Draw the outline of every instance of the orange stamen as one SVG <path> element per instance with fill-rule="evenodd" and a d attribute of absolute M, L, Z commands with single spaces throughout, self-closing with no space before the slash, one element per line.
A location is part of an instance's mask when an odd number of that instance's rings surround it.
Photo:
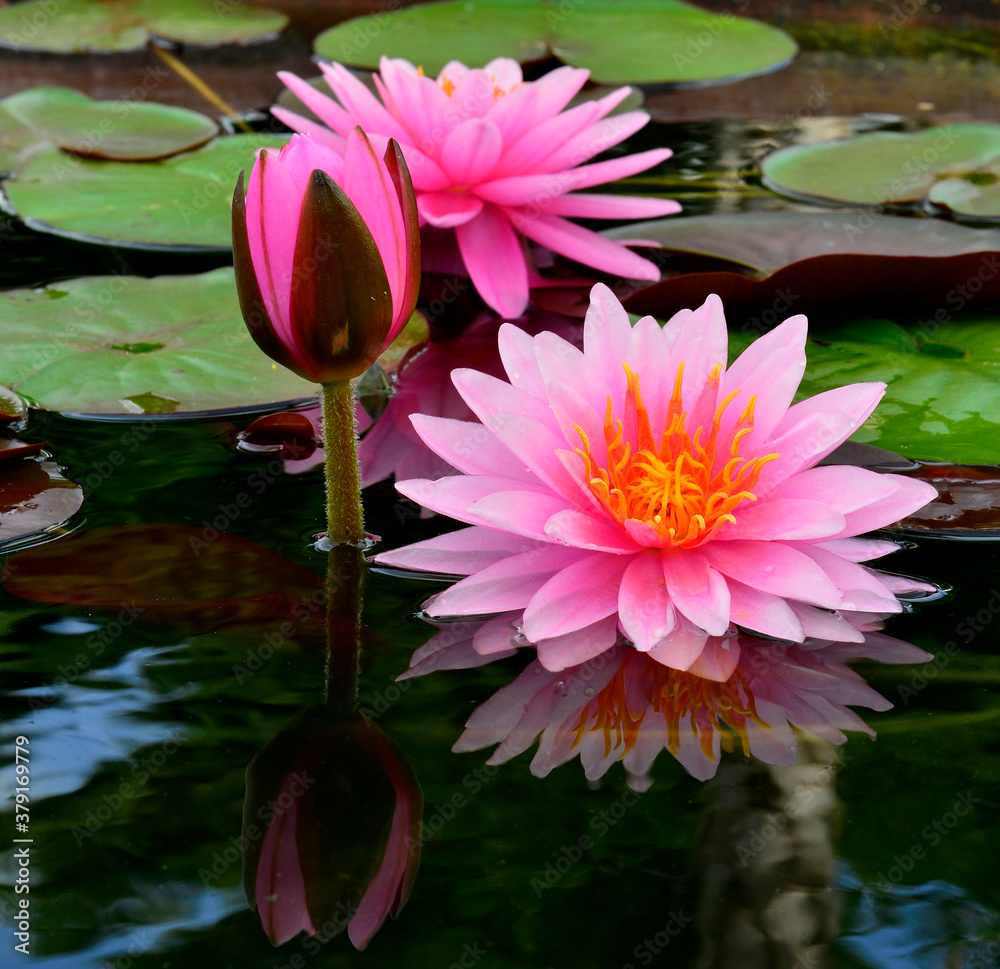
<path fill-rule="evenodd" d="M 639 377 L 624 363 L 627 381 L 624 405 L 624 421 L 614 417 L 612 399 L 608 397 L 603 431 L 607 450 L 606 469 L 599 466 L 592 453 L 590 442 L 580 427 L 576 427 L 584 446 L 576 452 L 584 459 L 587 482 L 593 494 L 612 517 L 623 525 L 629 520 L 644 523 L 656 532 L 664 547 L 695 547 L 710 539 L 725 523 L 735 523 L 734 511 L 744 502 L 757 500 L 752 490 L 764 465 L 779 456 L 774 454 L 748 460 L 740 456 L 740 445 L 752 431 L 756 398 L 752 395 L 738 420 L 722 435 L 723 414 L 740 392 L 734 390 L 718 404 L 710 428 L 696 427 L 693 436 L 687 430 L 681 390 L 684 364 L 680 363 L 658 443 L 641 397 Z M 717 392 L 722 369 L 720 364 L 711 371 L 704 393 Z"/>

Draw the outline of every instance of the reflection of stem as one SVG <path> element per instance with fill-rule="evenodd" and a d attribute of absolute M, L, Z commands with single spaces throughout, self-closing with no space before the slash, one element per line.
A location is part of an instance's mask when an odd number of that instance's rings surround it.
<path fill-rule="evenodd" d="M 225 101 L 204 81 L 172 54 L 164 49 L 154 44 L 152 48 L 154 53 L 177 74 L 208 101 L 233 120 L 236 127 L 247 133 L 252 133 L 253 129 L 244 121 L 238 118 L 236 110 Z"/>
<path fill-rule="evenodd" d="M 354 545 L 342 543 L 331 548 L 328 557 L 327 592 L 327 644 L 324 701 L 329 708 L 341 714 L 353 713 L 357 708 L 362 590 L 364 563 L 361 549 Z"/>
<path fill-rule="evenodd" d="M 330 543 L 345 542 L 355 544 L 364 541 L 363 514 L 360 492 L 360 472 L 357 455 L 357 439 L 353 390 L 348 381 L 325 384 L 322 389 L 323 413 L 323 428 L 327 498 L 327 538 Z"/>

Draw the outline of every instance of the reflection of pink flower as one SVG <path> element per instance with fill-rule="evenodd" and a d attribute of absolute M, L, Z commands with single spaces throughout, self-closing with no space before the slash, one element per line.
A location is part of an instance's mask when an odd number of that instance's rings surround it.
<path fill-rule="evenodd" d="M 931 659 L 925 651 L 878 633 L 868 633 L 861 643 L 827 643 L 810 639 L 800 646 L 742 635 L 709 640 L 701 660 L 685 673 L 657 663 L 646 654 L 619 644 L 580 665 L 554 674 L 534 660 L 515 681 L 474 711 L 454 749 L 467 752 L 499 743 L 489 763 L 501 764 L 539 742 L 530 770 L 540 777 L 579 754 L 588 779 L 600 778 L 616 760 L 622 760 L 633 786 L 646 787 L 652 762 L 663 749 L 669 750 L 693 776 L 703 779 L 714 775 L 722 746 L 740 745 L 745 753 L 772 764 L 791 764 L 796 756 L 796 739 L 790 724 L 840 745 L 846 740 L 843 730 L 871 731 L 847 704 L 883 711 L 892 706 L 844 664 L 861 656 L 891 663 L 907 663 Z M 502 646 L 502 625 L 511 619 L 499 619 L 449 634 L 449 623 L 427 645 L 410 673 L 478 664 L 505 654 L 488 652 Z"/>
<path fill-rule="evenodd" d="M 338 719 L 325 708 L 309 708 L 268 744 L 248 767 L 243 836 L 245 892 L 273 946 L 282 945 L 302 931 L 328 939 L 345 928 L 354 947 L 364 949 L 388 916 L 395 918 L 408 899 L 419 864 L 419 839 L 415 837 L 422 817 L 422 795 L 415 776 L 395 744 L 379 730 L 359 716 Z"/>
<path fill-rule="evenodd" d="M 377 147 L 393 137 L 400 145 L 413 178 L 421 224 L 446 230 L 454 237 L 468 273 L 483 299 L 501 315 L 518 317 L 528 301 L 529 262 L 525 253 L 525 238 L 598 270 L 628 278 L 658 280 L 659 269 L 619 244 L 566 220 L 565 216 L 602 219 L 650 218 L 675 213 L 681 208 L 674 201 L 575 192 L 641 172 L 671 156 L 669 149 L 657 149 L 588 165 L 582 164 L 637 132 L 650 119 L 642 110 L 606 117 L 629 93 L 629 87 L 563 111 L 588 79 L 588 71 L 562 66 L 534 82 L 524 82 L 518 62 L 501 57 L 474 71 L 457 62 L 448 63 L 437 79 L 429 78 L 405 60 L 382 58 L 376 82 L 381 101 L 342 65 L 320 65 L 337 101 L 320 93 L 295 75 L 282 71 L 278 76 L 331 130 L 277 106 L 272 113 L 295 130 L 309 133 L 339 151 L 354 126 L 361 125 Z"/>
<path fill-rule="evenodd" d="M 581 663 L 611 647 L 621 633 L 640 650 L 674 669 L 688 670 L 700 657 L 707 637 L 725 635 L 733 625 L 788 641 L 860 639 L 846 613 L 901 611 L 894 593 L 924 586 L 887 576 L 857 564 L 895 550 L 894 543 L 852 537 L 910 514 L 936 495 L 931 485 L 908 478 L 851 467 L 812 467 L 848 437 L 872 412 L 886 388 L 876 383 L 849 385 L 791 405 L 805 366 L 806 320 L 793 317 L 754 343 L 726 370 L 727 334 L 721 303 L 713 296 L 699 310 L 681 312 L 662 327 L 649 317 L 634 326 L 607 287 L 597 285 L 585 323 L 583 352 L 552 333 L 531 337 L 509 323 L 500 329 L 500 352 L 510 383 L 468 369 L 454 372 L 454 384 L 483 425 L 417 415 L 413 424 L 428 446 L 462 472 L 463 476 L 401 482 L 398 490 L 432 510 L 469 523 L 472 527 L 376 557 L 381 564 L 469 576 L 424 604 L 431 617 L 482 615 L 512 610 L 523 611 L 523 634 L 537 646 L 541 664 L 554 672 Z"/>

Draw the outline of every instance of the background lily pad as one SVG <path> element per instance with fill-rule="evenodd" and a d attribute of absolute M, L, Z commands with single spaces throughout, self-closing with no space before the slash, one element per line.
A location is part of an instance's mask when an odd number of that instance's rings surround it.
<path fill-rule="evenodd" d="M 0 9 L 0 47 L 54 53 L 119 52 L 141 50 L 154 38 L 194 45 L 209 46 L 231 43 L 247 43 L 264 39 L 281 31 L 289 20 L 283 13 L 234 0 L 73 0 L 31 0 Z"/>
<path fill-rule="evenodd" d="M 139 163 L 90 160 L 68 155 L 54 148 L 37 152 L 4 187 L 9 206 L 32 228 L 80 239 L 129 247 L 178 249 L 225 250 L 231 247 L 230 202 L 239 172 L 252 166 L 257 148 L 278 148 L 288 139 L 271 135 L 249 134 L 223 137 L 198 150 L 157 162 Z"/>
<path fill-rule="evenodd" d="M 913 133 L 879 132 L 852 139 L 820 142 L 785 147 L 764 158 L 761 167 L 763 182 L 772 190 L 792 197 L 859 205 L 909 204 L 922 200 L 938 178 L 972 172 L 1000 158 L 1000 126 L 989 124 L 956 124 Z"/>
<path fill-rule="evenodd" d="M 951 212 L 962 219 L 994 221 L 1000 219 L 1000 167 L 994 163 L 966 178 L 950 178 L 935 183 L 928 195 L 928 201 L 933 205 Z"/>
<path fill-rule="evenodd" d="M 732 327 L 759 331 L 796 312 L 819 316 L 846 312 L 855 317 L 861 305 L 866 312 L 892 313 L 909 306 L 918 311 L 931 305 L 965 309 L 1000 304 L 1000 230 L 970 228 L 939 220 L 863 213 L 862 221 L 851 212 L 745 212 L 638 223 L 607 231 L 605 235 L 622 240 L 640 238 L 653 240 L 677 255 L 661 260 L 665 278 L 626 297 L 625 304 L 630 312 L 665 319 L 681 308 L 699 305 L 712 292 L 722 297 Z"/>
<path fill-rule="evenodd" d="M 812 336 L 807 345 L 808 365 L 799 393 L 800 399 L 854 381 L 884 381 L 889 388 L 875 413 L 853 438 L 858 441 L 871 443 L 915 459 L 962 464 L 1000 464 L 1000 316 L 961 319 L 940 324 L 929 318 L 907 327 L 885 320 L 862 320 Z M 734 356 L 752 341 L 750 336 L 733 333 L 730 350 Z"/>
<path fill-rule="evenodd" d="M 5 464 L 0 472 L 0 543 L 5 543 L 44 530 L 69 519 L 82 505 L 84 495 L 80 486 L 62 477 L 56 463 L 23 460 L 9 466 Z"/>
<path fill-rule="evenodd" d="M 135 277 L 91 277 L 66 282 L 41 290 L 10 290 L 0 294 L 0 380 L 39 407 L 50 410 L 105 414 L 184 413 L 231 408 L 246 408 L 315 396 L 316 388 L 265 358 L 250 338 L 240 314 L 232 268 L 222 268 L 200 275 L 147 279 Z"/>
<path fill-rule="evenodd" d="M 88 157 L 127 161 L 159 159 L 199 147 L 219 133 L 218 125 L 206 115 L 180 108 L 148 102 L 120 101 L 94 101 L 82 93 L 66 87 L 38 87 L 8 97 L 0 102 L 0 130 L 10 128 L 12 139 L 17 140 L 16 126 L 27 130 L 27 138 L 37 143 L 46 143 Z M 0 170 L 9 170 L 0 157 Z"/>
<path fill-rule="evenodd" d="M 319 56 L 354 65 L 377 69 L 380 56 L 401 57 L 421 65 L 428 74 L 436 74 L 452 59 L 477 67 L 500 55 L 528 62 L 554 56 L 571 65 L 589 69 L 594 82 L 680 85 L 727 82 L 768 72 L 789 63 L 798 48 L 784 31 L 728 12 L 712 13 L 678 0 L 589 0 L 585 2 L 545 3 L 534 0 L 452 0 L 351 20 L 318 35 L 314 48 Z"/>

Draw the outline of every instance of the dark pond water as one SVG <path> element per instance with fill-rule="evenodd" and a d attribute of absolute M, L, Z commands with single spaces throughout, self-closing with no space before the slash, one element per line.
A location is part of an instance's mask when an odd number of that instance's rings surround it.
<path fill-rule="evenodd" d="M 727 754 L 715 781 L 693 780 L 667 753 L 655 762 L 652 788 L 636 796 L 618 766 L 593 785 L 574 761 L 540 780 L 529 773 L 530 752 L 497 769 L 483 770 L 487 753 L 450 753 L 471 711 L 518 674 L 525 657 L 394 684 L 430 631 L 413 614 L 433 585 L 374 572 L 366 580 L 360 701 L 401 749 L 422 785 L 425 804 L 422 865 L 408 906 L 359 954 L 342 935 L 322 945 L 303 936 L 273 950 L 243 896 L 239 849 L 247 763 L 301 711 L 321 701 L 325 662 L 322 636 L 303 624 L 292 638 L 277 638 L 285 613 L 261 592 L 261 574 L 279 591 L 305 594 L 322 580 L 326 557 L 311 547 L 324 513 L 319 476 L 276 474 L 271 459 L 236 452 L 232 435 L 249 421 L 98 422 L 33 414 L 30 439 L 46 439 L 70 478 L 89 481 L 88 499 L 70 529 L 119 529 L 101 549 L 84 549 L 50 583 L 51 606 L 0 591 L 0 755 L 6 792 L 12 789 L 14 738 L 29 737 L 31 758 L 32 955 L 14 952 L 14 850 L 4 851 L 0 896 L 0 967 L 238 967 L 242 969 L 317 966 L 625 969 L 631 966 L 985 968 L 1000 965 L 1000 890 L 996 876 L 1000 822 L 1000 591 L 995 544 L 922 540 L 893 558 L 891 569 L 952 585 L 954 593 L 893 620 L 888 631 L 937 655 L 927 668 L 860 666 L 872 685 L 897 705 L 889 713 L 865 713 L 878 742 L 857 734 L 840 750 L 806 742 L 800 766 L 778 770 Z M 738 177 L 760 142 L 790 138 L 789 132 L 717 123 L 654 128 L 646 135 L 678 150 L 660 179 L 691 213 L 784 205 Z M 209 264 L 114 253 L 19 233 L 1 284 L 22 285 L 86 273 L 192 271 Z M 383 483 L 365 493 L 368 529 L 397 546 L 449 526 L 439 520 L 421 521 Z M 187 527 L 152 555 L 148 523 Z M 192 557 L 191 534 L 223 551 Z M 5 801 L 0 833 L 14 832 L 14 813 Z M 189 605 L 169 604 L 175 588 L 185 589 Z M 206 529 L 241 537 L 213 539 Z"/>

